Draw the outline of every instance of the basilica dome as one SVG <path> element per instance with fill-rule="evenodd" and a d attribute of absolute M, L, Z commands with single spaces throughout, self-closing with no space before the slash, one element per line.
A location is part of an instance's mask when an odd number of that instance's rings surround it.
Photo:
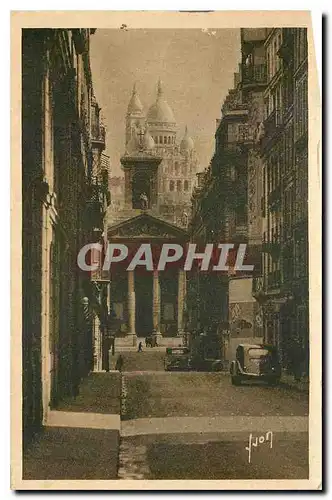
<path fill-rule="evenodd" d="M 166 101 L 163 96 L 163 92 L 160 80 L 159 79 L 158 85 L 157 98 L 155 103 L 149 109 L 147 116 L 147 122 L 151 125 L 159 123 L 167 123 L 173 125 L 177 124 L 173 112 L 171 108 Z"/>

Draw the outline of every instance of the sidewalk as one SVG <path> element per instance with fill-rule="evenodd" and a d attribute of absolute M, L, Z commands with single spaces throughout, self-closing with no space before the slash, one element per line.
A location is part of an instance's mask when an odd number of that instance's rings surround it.
<path fill-rule="evenodd" d="M 74 399 L 65 400 L 57 409 L 49 412 L 46 425 L 42 431 L 23 453 L 23 479 L 45 480 L 76 479 L 117 479 L 117 474 L 120 436 L 120 410 L 121 378 L 118 372 L 91 374 L 84 380 L 80 389 L 80 394 Z"/>
<path fill-rule="evenodd" d="M 293 375 L 285 374 L 287 373 L 282 373 L 281 382 L 281 384 L 288 387 L 298 391 L 301 392 L 309 393 L 309 377 L 303 378 L 299 381 L 295 380 Z"/>

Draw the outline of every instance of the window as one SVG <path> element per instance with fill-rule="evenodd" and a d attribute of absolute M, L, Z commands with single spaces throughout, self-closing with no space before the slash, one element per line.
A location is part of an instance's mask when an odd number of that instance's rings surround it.
<path fill-rule="evenodd" d="M 169 184 L 169 189 L 170 191 L 174 191 L 174 182 L 172 179 Z"/>
<path fill-rule="evenodd" d="M 164 136 L 164 144 L 167 144 L 167 136 Z"/>
<path fill-rule="evenodd" d="M 159 136 L 159 144 L 162 144 L 163 140 L 162 136 Z"/>
<path fill-rule="evenodd" d="M 171 138 L 169 135 L 168 140 L 168 144 L 171 144 Z"/>
<path fill-rule="evenodd" d="M 181 180 L 178 180 L 177 183 L 177 191 L 181 192 L 182 190 L 182 184 Z"/>
<path fill-rule="evenodd" d="M 177 162 L 175 162 L 175 174 L 178 175 L 179 173 L 179 163 Z"/>
<path fill-rule="evenodd" d="M 236 141 L 237 135 L 237 128 L 238 128 L 237 124 L 229 124 L 228 127 L 228 143 Z"/>
<path fill-rule="evenodd" d="M 188 180 L 185 180 L 184 183 L 184 191 L 188 191 L 189 189 L 189 184 Z"/>

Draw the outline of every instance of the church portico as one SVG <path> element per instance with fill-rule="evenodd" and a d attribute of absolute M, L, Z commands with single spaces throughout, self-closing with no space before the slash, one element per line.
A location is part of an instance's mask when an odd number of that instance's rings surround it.
<path fill-rule="evenodd" d="M 108 244 L 125 245 L 128 249 L 128 257 L 120 262 L 112 262 L 109 272 L 103 271 L 103 280 L 109 280 L 108 307 L 111 318 L 111 324 L 109 334 L 115 338 L 115 347 L 136 347 L 138 338 L 144 338 L 153 334 L 157 336 L 158 345 L 168 344 L 166 338 L 175 337 L 183 334 L 183 322 L 185 287 L 186 276 L 183 270 L 183 262 L 177 262 L 173 264 L 167 264 L 164 270 L 157 270 L 161 250 L 166 242 L 185 247 L 189 239 L 187 233 L 182 229 L 178 227 L 142 211 L 139 215 L 108 227 Z M 134 269 L 128 270 L 129 264 L 140 247 L 145 244 L 151 246 L 154 266 L 154 270 L 147 270 L 145 265 L 139 263 Z M 101 371 L 103 364 L 101 359 L 95 361 L 95 370 Z M 97 356 L 102 357 L 101 349 L 95 346 L 95 352 Z M 96 337 L 101 345 L 102 340 Z"/>
<path fill-rule="evenodd" d="M 144 338 L 153 334 L 157 336 L 158 344 L 162 344 L 164 339 L 168 337 L 183 336 L 183 323 L 186 276 L 184 270 L 160 271 L 149 271 L 145 273 L 137 271 L 124 271 L 127 276 L 127 294 L 120 297 L 115 294 L 113 300 L 110 305 L 113 316 L 113 323 L 112 334 L 115 338 L 115 345 L 135 346 L 138 338 Z M 117 279 L 112 277 L 112 290 L 117 290 Z M 122 287 L 124 282 L 120 279 L 119 283 Z"/>

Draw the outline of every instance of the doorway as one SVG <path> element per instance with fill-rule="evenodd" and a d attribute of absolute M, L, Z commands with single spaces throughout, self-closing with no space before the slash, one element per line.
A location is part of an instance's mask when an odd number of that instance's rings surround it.
<path fill-rule="evenodd" d="M 135 310 L 136 332 L 137 336 L 144 337 L 151 334 L 153 330 L 152 305 L 153 297 L 153 281 L 151 272 L 142 273 L 142 274 L 135 272 L 135 292 L 136 306 Z"/>

